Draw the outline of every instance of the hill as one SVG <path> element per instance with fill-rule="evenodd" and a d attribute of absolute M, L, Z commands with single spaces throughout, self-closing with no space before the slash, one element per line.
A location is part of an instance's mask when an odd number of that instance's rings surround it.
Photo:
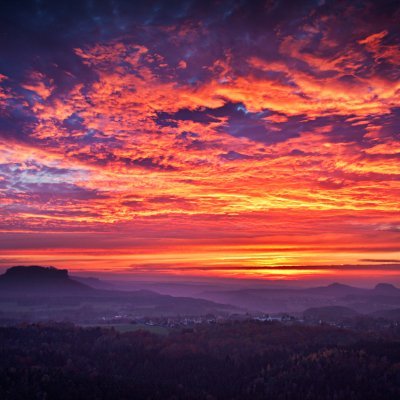
<path fill-rule="evenodd" d="M 364 289 L 351 286 L 339 283 L 333 283 L 326 286 L 317 287 L 313 288 L 305 289 L 305 292 L 309 294 L 318 295 L 326 297 L 341 297 L 349 295 L 355 295 L 367 293 L 368 289 Z"/>
<path fill-rule="evenodd" d="M 395 296 L 399 296 L 400 294 L 400 289 L 396 288 L 394 285 L 386 283 L 380 283 L 375 286 L 374 291 L 375 292 L 379 294 L 390 295 Z"/>
<path fill-rule="evenodd" d="M 82 283 L 76 281 L 70 278 L 67 270 L 58 269 L 53 267 L 29 266 L 16 266 L 8 269 L 5 274 L 0 276 L 0 294 L 19 294 L 28 295 L 33 294 L 47 295 L 86 294 L 91 292 L 92 288 Z"/>
<path fill-rule="evenodd" d="M 398 308 L 394 309 L 380 310 L 374 312 L 369 315 L 372 317 L 377 318 L 381 318 L 394 321 L 400 321 L 400 308 Z"/>
<path fill-rule="evenodd" d="M 360 314 L 354 310 L 348 307 L 340 306 L 328 306 L 324 307 L 320 307 L 310 308 L 304 311 L 303 315 L 305 320 L 310 321 L 336 322 L 341 322 L 347 319 L 353 318 L 359 316 Z"/>

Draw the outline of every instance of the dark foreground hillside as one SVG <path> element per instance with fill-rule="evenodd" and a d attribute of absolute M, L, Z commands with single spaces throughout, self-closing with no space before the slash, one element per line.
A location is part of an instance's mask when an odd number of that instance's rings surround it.
<path fill-rule="evenodd" d="M 80 328 L 64 324 L 31 325 L 0 328 L 0 399 L 45 399 L 49 400 L 78 399 L 206 399 L 274 399 L 385 400 L 398 400 L 400 396 L 400 334 L 394 331 L 371 336 L 330 327 L 285 326 L 280 324 L 249 321 L 200 326 L 196 329 L 173 332 L 167 336 L 159 336 L 142 331 L 122 334 L 110 329 Z"/>

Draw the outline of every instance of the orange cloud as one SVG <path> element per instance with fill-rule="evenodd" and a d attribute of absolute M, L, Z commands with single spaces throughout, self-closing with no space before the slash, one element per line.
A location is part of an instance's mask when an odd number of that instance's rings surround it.
<path fill-rule="evenodd" d="M 371 69 L 370 73 L 364 75 L 359 69 L 366 61 L 365 51 L 374 55 L 375 64 L 381 59 L 397 64 L 396 45 L 381 45 L 388 32 L 382 31 L 343 48 L 326 33 L 314 52 L 307 50 L 320 31 L 315 26 L 303 26 L 301 40 L 295 35 L 280 37 L 279 60 L 248 56 L 240 69 L 234 66 L 239 62 L 232 50 L 201 68 L 206 77 L 198 82 L 181 78 L 179 74 L 189 73 L 191 63 L 181 58 L 170 63 L 167 55 L 146 46 L 116 40 L 75 49 L 75 54 L 92 73 L 92 80 L 73 81 L 68 90 L 58 91 L 55 81 L 39 72 L 30 73 L 20 87 L 31 93 L 22 105 L 31 112 L 28 139 L 20 140 L 4 137 L 0 143 L 0 196 L 2 211 L 1 233 L 45 235 L 45 243 L 56 243 L 40 250 L 7 251 L 6 260 L 18 259 L 87 267 L 107 270 L 111 264 L 120 271 L 137 269 L 141 273 L 151 264 L 161 265 L 159 271 L 174 273 L 203 270 L 253 276 L 284 276 L 327 272 L 322 266 L 359 263 L 359 259 L 398 258 L 399 167 L 397 155 L 399 142 L 384 132 L 400 100 L 400 84 Z M 189 26 L 174 36 L 177 43 L 198 37 L 197 29 Z M 8 88 L 0 90 L 0 102 L 15 111 L 7 101 L 22 95 Z M 56 251 L 64 240 L 73 242 L 69 251 Z M 69 232 L 86 244 L 83 255 L 78 242 L 68 237 Z M 107 250 L 98 254 L 97 242 Z M 296 271 L 288 266 L 310 266 Z M 7 78 L 0 75 L 0 83 L 7 84 Z"/>

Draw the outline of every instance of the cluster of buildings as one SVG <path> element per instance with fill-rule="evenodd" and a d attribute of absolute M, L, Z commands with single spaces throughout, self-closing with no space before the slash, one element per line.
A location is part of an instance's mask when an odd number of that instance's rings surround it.
<path fill-rule="evenodd" d="M 201 324 L 212 324 L 223 323 L 231 321 L 239 321 L 252 320 L 264 322 L 269 321 L 275 321 L 284 322 L 295 321 L 294 317 L 287 314 L 270 315 L 268 314 L 241 314 L 219 315 L 209 314 L 198 316 L 160 316 L 156 317 L 134 316 L 122 313 L 119 313 L 111 317 L 102 317 L 99 322 L 102 324 L 138 324 L 150 326 L 158 326 L 168 328 L 190 327 Z"/>

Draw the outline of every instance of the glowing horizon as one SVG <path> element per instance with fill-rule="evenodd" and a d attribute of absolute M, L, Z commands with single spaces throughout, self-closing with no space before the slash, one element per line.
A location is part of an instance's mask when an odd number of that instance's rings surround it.
<path fill-rule="evenodd" d="M 121 1 L 99 3 L 97 9 L 85 2 L 59 11 L 51 2 L 29 6 L 24 11 L 8 6 L 3 23 L 7 34 L 1 40 L 0 89 L 0 268 L 20 264 L 47 264 L 82 271 L 179 276 L 250 277 L 278 279 L 336 277 L 340 273 L 345 278 L 381 277 L 400 281 L 400 37 L 399 26 L 400 8 L 391 3 L 314 1 L 285 4 L 281 2 L 187 2 L 141 6 Z"/>

